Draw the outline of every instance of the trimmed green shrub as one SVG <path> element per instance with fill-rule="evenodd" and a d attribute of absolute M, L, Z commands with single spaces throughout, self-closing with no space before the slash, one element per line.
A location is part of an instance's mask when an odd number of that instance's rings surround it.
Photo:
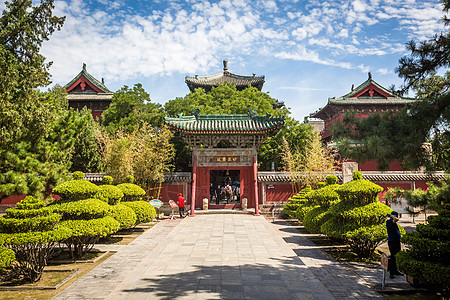
<path fill-rule="evenodd" d="M 315 203 L 323 207 L 328 207 L 338 202 L 339 200 L 339 196 L 335 191 L 335 189 L 340 186 L 336 184 L 331 184 L 333 185 L 328 185 L 322 188 L 315 190 L 312 191 L 306 195 L 305 194 L 305 198 L 309 200 L 309 202 Z"/>
<path fill-rule="evenodd" d="M 382 203 L 378 202 L 374 202 L 367 204 L 362 204 L 356 205 L 352 203 L 342 201 L 330 207 L 329 212 L 338 220 L 343 223 L 348 223 L 355 224 L 359 226 L 374 224 L 383 224 L 386 220 L 386 215 L 391 213 L 392 209 Z"/>
<path fill-rule="evenodd" d="M 113 178 L 110 176 L 104 176 L 102 179 L 102 183 L 105 185 L 111 185 L 113 182 Z"/>
<path fill-rule="evenodd" d="M 379 186 L 367 180 L 363 180 L 361 172 L 354 172 L 353 176 L 354 180 L 336 187 L 335 191 L 339 196 L 340 201 L 335 203 L 329 208 L 328 213 L 331 217 L 321 226 L 321 232 L 332 238 L 343 239 L 348 242 L 352 251 L 362 258 L 368 258 L 372 256 L 376 248 L 381 242 L 387 238 L 387 232 L 385 226 L 386 215 L 393 211 L 389 207 L 377 201 L 378 195 L 383 189 Z M 400 230 L 404 232 L 402 228 Z"/>
<path fill-rule="evenodd" d="M 24 199 L 17 203 L 16 207 L 21 210 L 25 210 L 38 209 L 42 208 L 46 205 L 45 204 L 43 201 L 37 199 L 32 196 L 28 196 L 24 198 Z"/>
<path fill-rule="evenodd" d="M 125 180 L 127 184 L 128 183 L 134 183 L 135 181 L 135 180 L 134 176 L 130 175 L 127 175 Z"/>
<path fill-rule="evenodd" d="M 116 186 L 123 192 L 124 196 L 122 200 L 123 201 L 140 201 L 145 194 L 145 192 L 140 186 L 130 183 L 123 183 Z"/>
<path fill-rule="evenodd" d="M 76 171 L 74 172 L 73 172 L 72 176 L 73 180 L 83 180 L 85 176 L 86 175 L 82 172 L 80 171 Z"/>
<path fill-rule="evenodd" d="M 7 210 L 6 216 L 0 217 L 0 244 L 14 251 L 16 260 L 8 277 L 17 279 L 21 277 L 25 280 L 34 282 L 39 280 L 47 261 L 57 243 L 70 236 L 71 231 L 57 223 L 62 217 L 56 213 L 51 213 L 49 209 L 43 207 L 45 203 L 28 195 L 25 199 L 18 203 L 17 208 Z"/>
<path fill-rule="evenodd" d="M 120 230 L 123 229 L 129 229 L 136 225 L 137 220 L 137 216 L 132 208 L 126 205 L 121 204 L 117 204 L 117 205 L 112 206 L 109 215 L 114 218 L 114 219 L 120 223 Z"/>
<path fill-rule="evenodd" d="M 51 206 L 53 211 L 62 215 L 63 220 L 87 220 L 97 218 L 101 218 L 107 216 L 111 208 L 111 206 L 104 202 L 100 200 L 92 198 L 73 202 L 68 202 L 58 203 Z"/>
<path fill-rule="evenodd" d="M 327 185 L 333 185 L 337 184 L 338 180 L 337 176 L 333 175 L 327 175 L 326 177 L 326 181 Z"/>
<path fill-rule="evenodd" d="M 328 212 L 328 208 L 318 206 L 307 212 L 303 220 L 303 224 L 306 230 L 311 233 L 321 233 L 321 228 L 322 224 L 329 220 L 332 216 Z"/>
<path fill-rule="evenodd" d="M 123 204 L 131 208 L 132 208 L 136 215 L 137 219 L 135 225 L 139 225 L 138 224 L 151 222 L 156 216 L 156 212 L 153 206 L 147 202 L 143 201 L 135 201 L 131 202 L 123 202 Z"/>
<path fill-rule="evenodd" d="M 383 188 L 378 185 L 371 182 L 367 180 L 361 180 L 354 180 L 346 183 L 342 185 L 335 189 L 336 193 L 338 193 L 341 200 L 348 202 L 357 203 L 363 203 L 363 202 L 367 203 L 375 201 L 378 197 L 378 194 L 383 191 Z"/>
<path fill-rule="evenodd" d="M 282 213 L 290 218 L 296 218 L 296 212 L 299 206 L 307 202 L 307 200 L 304 196 L 309 193 L 312 189 L 310 185 L 308 185 L 298 193 L 289 198 L 288 201 L 283 209 Z"/>
<path fill-rule="evenodd" d="M 72 230 L 72 235 L 63 241 L 67 246 L 73 258 L 82 258 L 94 245 L 100 238 L 111 234 L 119 230 L 120 224 L 113 218 L 108 216 L 111 210 L 111 206 L 103 201 L 96 199 L 87 199 L 78 201 L 65 202 L 52 205 L 52 210 L 62 215 L 61 225 L 66 227 Z"/>
<path fill-rule="evenodd" d="M 105 237 L 118 231 L 120 227 L 120 223 L 113 218 L 113 217 L 107 216 L 102 218 L 87 220 L 70 220 L 62 221 L 61 225 L 71 230 L 72 232 L 71 236 L 63 241 L 67 246 L 73 258 L 81 258 L 91 249 L 100 238 Z"/>
<path fill-rule="evenodd" d="M 408 233 L 402 237 L 402 242 L 411 246 L 408 250 L 397 254 L 397 260 L 398 268 L 403 272 L 411 276 L 420 283 L 443 291 L 447 297 L 450 293 L 450 237 L 449 233 L 450 229 L 450 204 L 445 204 L 442 208 L 438 210 L 438 216 L 429 216 L 427 225 L 417 225 L 415 232 Z"/>
<path fill-rule="evenodd" d="M 0 247 L 0 272 L 1 272 L 6 268 L 10 266 L 16 258 L 15 257 L 14 251 L 5 247 Z"/>
<path fill-rule="evenodd" d="M 120 200 L 124 197 L 124 195 L 120 188 L 117 187 L 112 185 L 108 185 L 104 184 L 106 185 L 99 186 L 99 191 L 95 196 L 95 198 L 103 201 L 111 205 L 119 204 Z"/>
<path fill-rule="evenodd" d="M 303 222 L 304 218 L 308 212 L 320 206 L 314 203 L 309 203 L 309 202 L 299 206 L 299 207 L 296 212 L 297 219 L 301 222 Z"/>
<path fill-rule="evenodd" d="M 81 200 L 94 197 L 96 193 L 100 190 L 96 185 L 88 181 L 84 180 L 72 180 L 63 183 L 55 187 L 52 191 L 52 193 L 60 196 L 61 200 L 68 201 L 74 201 Z"/>
<path fill-rule="evenodd" d="M 320 189 L 326 186 L 326 183 L 324 182 L 318 182 L 317 187 L 318 185 L 318 189 Z"/>

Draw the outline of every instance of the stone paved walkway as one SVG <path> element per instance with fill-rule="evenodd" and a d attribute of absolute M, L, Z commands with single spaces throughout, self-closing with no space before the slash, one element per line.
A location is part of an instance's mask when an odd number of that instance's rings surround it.
<path fill-rule="evenodd" d="M 128 245 L 120 248 L 118 252 L 56 296 L 54 299 L 351 299 L 382 299 L 380 295 L 368 287 L 369 283 L 357 273 L 333 260 L 326 253 L 311 247 L 311 242 L 300 234 L 296 229 L 281 223 L 272 224 L 260 216 L 229 214 L 216 214 L 212 215 L 199 215 L 181 220 L 166 220 L 159 223 Z"/>

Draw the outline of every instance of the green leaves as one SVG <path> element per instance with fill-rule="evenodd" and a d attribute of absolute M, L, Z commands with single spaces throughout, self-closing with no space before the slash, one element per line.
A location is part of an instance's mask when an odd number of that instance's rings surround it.
<path fill-rule="evenodd" d="M 63 183 L 55 187 L 52 191 L 55 194 L 61 196 L 62 200 L 75 201 L 89 198 L 94 197 L 96 193 L 100 190 L 96 185 L 88 181 L 84 180 L 71 180 Z"/>
<path fill-rule="evenodd" d="M 156 216 L 156 212 L 153 206 L 147 202 L 143 201 L 133 201 L 131 202 L 123 202 L 123 205 L 125 205 L 131 208 L 132 208 L 136 215 L 137 219 L 135 225 L 137 225 L 143 223 L 151 222 Z"/>

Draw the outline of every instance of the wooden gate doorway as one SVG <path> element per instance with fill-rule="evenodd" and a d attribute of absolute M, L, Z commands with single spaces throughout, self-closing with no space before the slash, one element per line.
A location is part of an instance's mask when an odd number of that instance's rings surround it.
<path fill-rule="evenodd" d="M 228 208 L 236 208 L 241 207 L 241 193 L 240 184 L 241 180 L 240 175 L 240 170 L 210 170 L 210 189 L 209 208 L 213 209 Z M 232 193 L 227 193 L 227 185 L 229 185 Z"/>

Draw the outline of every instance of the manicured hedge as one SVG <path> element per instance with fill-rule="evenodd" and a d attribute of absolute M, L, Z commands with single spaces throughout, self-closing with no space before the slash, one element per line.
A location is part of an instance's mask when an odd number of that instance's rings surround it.
<path fill-rule="evenodd" d="M 340 200 L 329 207 L 328 214 L 332 217 L 321 225 L 321 232 L 332 238 L 343 239 L 348 242 L 353 252 L 362 258 L 367 258 L 372 256 L 376 248 L 381 242 L 387 238 L 387 232 L 385 226 L 386 215 L 392 211 L 389 207 L 377 201 L 378 194 L 383 188 L 367 180 L 363 180 L 361 172 L 354 172 L 353 177 L 354 180 L 346 183 L 335 188 L 335 192 L 339 195 Z"/>
<path fill-rule="evenodd" d="M 134 201 L 130 202 L 123 202 L 123 204 L 131 208 L 132 208 L 136 215 L 137 219 L 135 225 L 137 225 L 143 223 L 151 222 L 156 216 L 156 212 L 153 206 L 147 202 L 143 201 Z"/>
<path fill-rule="evenodd" d="M 444 204 L 442 208 L 438 210 L 438 216 L 429 216 L 427 225 L 417 225 L 415 232 L 408 233 L 402 237 L 402 242 L 410 246 L 405 252 L 401 252 L 397 254 L 397 263 L 400 270 L 413 277 L 418 282 L 443 291 L 446 296 L 450 296 L 450 237 L 449 233 L 450 229 L 450 204 Z"/>
<path fill-rule="evenodd" d="M 72 180 L 63 183 L 55 187 L 52 191 L 52 193 L 60 196 L 61 200 L 70 201 L 74 201 L 86 199 L 91 198 L 95 196 L 95 194 L 99 192 L 99 187 L 92 183 L 88 181 L 84 180 Z"/>
<path fill-rule="evenodd" d="M 110 176 L 104 176 L 102 179 L 103 186 L 104 185 L 111 185 L 113 182 L 113 178 Z"/>
<path fill-rule="evenodd" d="M 382 187 L 371 182 L 367 180 L 361 180 L 354 180 L 346 183 L 342 185 L 335 189 L 336 193 L 338 193 L 341 200 L 348 202 L 355 203 L 360 203 L 364 202 L 367 203 L 376 201 L 379 193 L 383 191 Z"/>
<path fill-rule="evenodd" d="M 109 215 L 114 218 L 114 219 L 120 223 L 120 229 L 127 229 L 131 228 L 135 225 L 137 221 L 137 217 L 133 209 L 130 207 L 126 205 L 122 204 L 119 204 L 112 206 Z"/>
<path fill-rule="evenodd" d="M 124 194 L 121 190 L 121 189 L 115 186 L 111 185 L 105 185 L 107 184 L 99 186 L 99 190 L 100 189 L 97 193 L 94 198 L 101 200 L 111 205 L 114 205 L 119 203 L 124 196 Z"/>
<path fill-rule="evenodd" d="M 302 222 L 306 230 L 311 233 L 321 233 L 321 227 L 323 223 L 324 223 L 332 217 L 328 212 L 328 208 L 318 206 L 307 212 Z"/>
<path fill-rule="evenodd" d="M 286 216 L 290 218 L 296 218 L 296 212 L 299 206 L 300 206 L 308 201 L 305 197 L 305 195 L 312 191 L 312 189 L 310 185 L 308 185 L 298 193 L 289 198 L 288 201 L 283 209 L 282 213 Z"/>
<path fill-rule="evenodd" d="M 73 258 L 81 258 L 90 250 L 101 237 L 105 237 L 118 231 L 120 227 L 120 223 L 113 218 L 113 217 L 107 216 L 106 217 L 88 220 L 70 220 L 62 221 L 61 225 L 71 230 L 72 232 L 71 236 L 63 241 L 70 251 Z"/>
<path fill-rule="evenodd" d="M 320 206 L 314 203 L 306 203 L 300 206 L 299 207 L 296 212 L 297 219 L 301 222 L 303 222 L 304 218 L 308 212 Z"/>
<path fill-rule="evenodd" d="M 13 250 L 4 247 L 0 247 L 0 272 L 4 270 L 6 268 L 10 266 L 15 259 L 15 255 Z"/>
<path fill-rule="evenodd" d="M 100 200 L 92 198 L 78 201 L 57 203 L 51 206 L 53 211 L 62 215 L 63 220 L 79 220 L 86 219 L 86 220 L 105 217 L 109 213 L 111 206 L 104 202 Z"/>
<path fill-rule="evenodd" d="M 25 280 L 33 282 L 38 281 L 41 276 L 47 260 L 57 243 L 71 235 L 70 230 L 58 224 L 61 216 L 55 213 L 51 213 L 47 208 L 38 208 L 43 207 L 44 203 L 28 195 L 25 199 L 18 203 L 17 208 L 8 210 L 6 216 L 0 218 L 0 244 L 14 251 L 16 259 L 13 268 L 8 276 L 15 277 L 23 276 Z"/>
<path fill-rule="evenodd" d="M 305 194 L 305 198 L 309 200 L 309 202 L 315 203 L 319 205 L 324 207 L 328 207 L 339 201 L 339 196 L 335 191 L 335 189 L 339 187 L 341 185 L 333 184 L 332 185 L 328 185 L 319 189 L 312 191 L 306 195 Z"/>
<path fill-rule="evenodd" d="M 139 186 L 132 183 L 123 183 L 116 186 L 123 192 L 124 196 L 122 200 L 123 201 L 140 201 L 145 194 L 145 191 Z"/>

